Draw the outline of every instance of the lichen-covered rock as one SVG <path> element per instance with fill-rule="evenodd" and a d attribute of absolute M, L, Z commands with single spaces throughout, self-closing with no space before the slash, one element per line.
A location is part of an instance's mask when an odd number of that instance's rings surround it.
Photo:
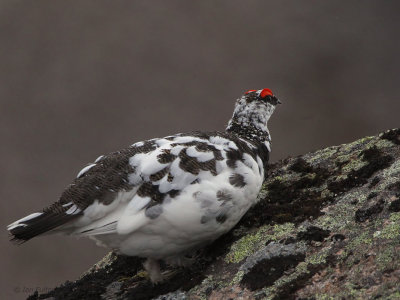
<path fill-rule="evenodd" d="M 400 129 L 394 129 L 373 137 L 367 137 L 349 144 L 331 147 L 298 157 L 286 159 L 270 166 L 268 177 L 260 194 L 260 202 L 250 210 L 235 228 L 203 251 L 192 267 L 184 269 L 164 267 L 171 278 L 164 283 L 152 286 L 142 269 L 141 259 L 118 256 L 111 253 L 76 281 L 68 282 L 46 294 L 33 294 L 31 299 L 191 299 L 371 299 L 379 298 L 400 300 Z"/>

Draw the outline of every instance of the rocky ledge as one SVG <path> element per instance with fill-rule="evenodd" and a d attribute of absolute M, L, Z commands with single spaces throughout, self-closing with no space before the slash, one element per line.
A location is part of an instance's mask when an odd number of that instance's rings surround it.
<path fill-rule="evenodd" d="M 34 293 L 29 299 L 238 299 L 373 299 L 377 298 L 400 299 L 400 129 L 393 129 L 376 136 L 363 138 L 352 143 L 331 147 L 297 157 L 287 159 L 271 165 L 258 204 L 250 210 L 235 228 L 203 251 L 193 266 L 185 269 L 164 267 L 170 274 L 170 279 L 161 284 L 152 285 L 146 278 L 141 259 L 110 254 L 74 282 L 67 282 L 46 294 Z"/>

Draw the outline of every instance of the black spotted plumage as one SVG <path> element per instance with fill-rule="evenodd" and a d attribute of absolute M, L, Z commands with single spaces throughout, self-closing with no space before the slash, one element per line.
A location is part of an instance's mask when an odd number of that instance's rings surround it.
<path fill-rule="evenodd" d="M 243 152 L 238 149 L 231 149 L 227 151 L 227 164 L 230 168 L 235 169 L 237 165 L 237 162 L 242 160 L 242 158 Z"/>
<path fill-rule="evenodd" d="M 128 175 L 135 171 L 129 163 L 129 158 L 137 154 L 144 153 L 148 153 L 154 150 L 156 146 L 153 141 L 146 141 L 142 146 L 133 146 L 104 156 L 99 162 L 80 177 L 75 179 L 71 185 L 62 193 L 59 203 L 62 204 L 66 204 L 72 201 L 79 209 L 83 210 L 93 203 L 95 199 L 104 204 L 110 204 L 109 193 L 122 190 L 128 190 L 132 188 L 128 181 Z"/>
<path fill-rule="evenodd" d="M 162 151 L 164 152 L 160 154 L 157 157 L 158 161 L 163 164 L 166 164 L 171 162 L 175 160 L 176 156 L 170 153 L 172 152 L 168 149 L 166 149 Z"/>
<path fill-rule="evenodd" d="M 137 191 L 137 195 L 144 198 L 145 197 L 149 197 L 152 201 L 156 203 L 160 203 L 162 202 L 166 195 L 165 193 L 161 193 L 158 188 L 158 185 L 154 184 L 150 182 L 144 182 L 139 188 Z"/>
<path fill-rule="evenodd" d="M 267 89 L 256 91 L 250 91 L 237 100 L 233 115 L 225 131 L 202 132 L 198 131 L 183 133 L 136 143 L 124 149 L 102 156 L 81 170 L 78 175 L 61 195 L 59 201 L 40 211 L 12 223 L 7 227 L 15 241 L 26 241 L 36 236 L 52 230 L 68 234 L 91 237 L 123 254 L 145 257 L 151 262 L 161 259 L 174 260 L 197 248 L 214 240 L 231 229 L 257 200 L 257 196 L 262 184 L 269 156 L 271 138 L 267 126 L 267 122 L 279 100 Z M 151 268 L 144 264 L 153 282 L 160 280 L 159 268 Z"/>
<path fill-rule="evenodd" d="M 30 235 L 14 233 L 25 240 L 66 223 L 82 216 L 84 210 L 96 200 L 105 205 L 111 204 L 115 198 L 117 193 L 121 191 L 128 191 L 133 188 L 128 179 L 129 175 L 135 172 L 135 168 L 129 164 L 129 159 L 137 154 L 145 154 L 154 151 L 157 147 L 154 141 L 146 141 L 143 145 L 130 147 L 104 156 L 90 169 L 74 181 L 62 194 L 59 201 L 43 210 L 46 215 L 46 225 L 31 231 Z M 224 159 L 220 150 L 204 142 L 194 141 L 186 143 L 173 143 L 172 147 L 185 146 L 176 156 L 166 149 L 156 157 L 159 162 L 168 166 L 149 176 L 150 182 L 144 182 L 137 191 L 137 195 L 151 198 L 148 208 L 163 202 L 167 194 L 172 198 L 179 194 L 180 190 L 172 190 L 166 193 L 161 193 L 157 185 L 152 183 L 166 177 L 168 182 L 173 182 L 174 178 L 168 165 L 179 158 L 180 160 L 179 166 L 185 172 L 197 175 L 202 171 L 209 171 L 213 176 L 217 175 L 216 162 Z M 187 134 L 180 134 L 176 136 L 190 136 L 207 140 L 211 137 L 220 137 L 234 142 L 238 149 L 227 149 L 226 154 L 226 165 L 235 170 L 237 161 L 241 161 L 244 152 L 255 158 L 260 148 L 254 140 L 245 142 L 231 133 L 221 132 L 191 132 Z M 186 149 L 194 145 L 196 150 L 200 152 L 209 152 L 213 154 L 213 159 L 201 163 L 194 157 L 189 156 Z M 74 203 L 80 211 L 75 214 L 64 214 L 70 208 L 62 206 L 68 203 Z M 240 176 L 234 176 L 230 181 L 233 185 L 242 187 L 245 183 Z M 198 184 L 200 180 L 196 179 L 191 184 Z M 248 142 L 255 147 L 250 148 Z"/>
<path fill-rule="evenodd" d="M 219 190 L 216 195 L 218 200 L 226 202 L 226 201 L 230 201 L 234 198 L 233 197 L 229 192 L 230 191 L 224 190 Z"/>
<path fill-rule="evenodd" d="M 151 175 L 150 176 L 150 180 L 153 181 L 157 181 L 163 178 L 168 173 L 170 169 L 169 167 L 166 167 L 161 170 Z"/>
<path fill-rule="evenodd" d="M 170 173 L 168 173 L 167 180 L 168 182 L 172 182 L 174 178 L 172 174 Z"/>
<path fill-rule="evenodd" d="M 216 173 L 217 175 L 216 170 L 215 158 L 205 162 L 200 162 L 194 157 L 189 156 L 186 152 L 186 148 L 185 148 L 180 151 L 179 155 L 180 161 L 180 166 L 183 171 L 189 172 L 193 174 L 198 175 L 200 171 L 210 171 L 215 177 Z"/>
<path fill-rule="evenodd" d="M 225 214 L 219 214 L 216 218 L 216 220 L 217 222 L 222 224 L 223 223 L 226 221 L 227 217 Z"/>
<path fill-rule="evenodd" d="M 236 174 L 232 174 L 229 178 L 229 182 L 234 186 L 239 187 L 243 187 L 247 184 L 246 183 L 244 179 L 243 175 L 235 173 Z"/>

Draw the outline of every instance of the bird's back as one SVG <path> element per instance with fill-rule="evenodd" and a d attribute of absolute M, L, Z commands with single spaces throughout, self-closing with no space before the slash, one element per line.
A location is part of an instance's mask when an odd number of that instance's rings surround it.
<path fill-rule="evenodd" d="M 211 241 L 227 231 L 239 221 L 242 216 L 255 201 L 263 180 L 264 173 L 263 160 L 260 155 L 266 155 L 255 143 L 243 139 L 233 134 L 224 132 L 192 132 L 137 143 L 123 150 L 99 157 L 95 162 L 82 169 L 75 180 L 63 193 L 59 201 L 44 210 L 40 215 L 30 219 L 13 223 L 10 231 L 18 240 L 25 240 L 50 230 L 90 236 L 108 246 L 130 255 L 161 258 L 195 247 L 206 241 Z"/>

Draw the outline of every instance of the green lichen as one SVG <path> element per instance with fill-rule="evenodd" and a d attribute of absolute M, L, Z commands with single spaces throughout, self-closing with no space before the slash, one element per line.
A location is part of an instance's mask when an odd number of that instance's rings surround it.
<path fill-rule="evenodd" d="M 259 246 L 260 242 L 264 240 L 265 234 L 269 226 L 262 226 L 257 232 L 253 234 L 249 234 L 243 237 L 234 243 L 231 247 L 230 251 L 225 258 L 226 262 L 236 263 L 241 261 L 246 257 L 255 252 Z"/>
<path fill-rule="evenodd" d="M 389 296 L 388 297 L 387 299 L 390 300 L 396 300 L 400 299 L 400 292 L 398 291 L 397 291 L 393 293 Z"/>
<path fill-rule="evenodd" d="M 363 299 L 363 297 L 361 296 L 365 295 L 365 289 L 361 288 L 360 287 L 360 286 L 352 282 L 345 282 L 343 286 L 344 288 L 342 292 L 340 294 L 342 300 L 344 295 L 346 295 L 347 298 L 356 299 Z"/>
<path fill-rule="evenodd" d="M 331 300 L 335 299 L 335 298 L 329 295 L 325 294 L 316 294 L 315 297 L 316 300 Z"/>
<path fill-rule="evenodd" d="M 283 177 L 281 176 L 276 176 L 272 178 L 275 180 L 273 181 L 284 181 Z"/>
<path fill-rule="evenodd" d="M 353 170 L 358 170 L 364 166 L 368 164 L 369 163 L 360 159 L 350 159 L 347 164 L 344 165 L 341 170 L 342 172 L 347 174 Z"/>
<path fill-rule="evenodd" d="M 99 271 L 97 270 L 103 269 L 110 265 L 117 259 L 117 255 L 111 251 L 98 262 L 94 265 L 88 270 L 82 274 L 80 278 L 82 278 L 87 275 Z"/>
<path fill-rule="evenodd" d="M 361 232 L 356 234 L 358 235 L 349 238 L 349 242 L 345 247 L 343 252 L 338 258 L 345 263 L 348 268 L 352 268 L 358 263 L 365 253 L 367 253 L 372 245 L 374 240 L 372 234 L 367 231 Z"/>
<path fill-rule="evenodd" d="M 286 287 L 292 286 L 295 282 L 305 276 L 309 276 L 310 271 L 309 268 L 310 265 L 316 266 L 317 265 L 324 264 L 328 255 L 330 248 L 326 248 L 306 258 L 305 261 L 300 262 L 294 269 L 294 271 L 287 275 L 284 275 L 275 281 L 274 285 L 264 289 L 263 290 L 267 296 L 266 295 L 266 299 L 275 299 L 276 294 L 286 289 Z M 306 244 L 302 242 L 298 242 L 298 245 L 301 247 L 307 248 Z"/>
<path fill-rule="evenodd" d="M 400 234 L 400 224 L 392 223 L 383 228 L 383 229 L 379 235 L 376 235 L 377 238 L 384 239 L 390 239 L 399 238 Z"/>
<path fill-rule="evenodd" d="M 385 169 L 382 174 L 382 178 L 385 178 L 385 181 L 382 183 L 386 186 L 387 186 L 399 180 L 400 178 L 400 159 L 399 159 L 392 163 L 392 164 L 390 167 Z"/>
<path fill-rule="evenodd" d="M 357 200 L 360 204 L 364 202 L 368 199 L 368 195 L 367 195 L 364 193 L 362 193 L 356 192 L 356 199 L 353 200 Z"/>
<path fill-rule="evenodd" d="M 324 250 L 317 252 L 313 254 L 306 259 L 306 262 L 313 265 L 318 265 L 326 263 L 326 259 L 328 255 L 328 249 L 330 248 L 325 248 Z"/>
<path fill-rule="evenodd" d="M 264 182 L 260 191 L 257 198 L 258 198 L 258 200 L 266 199 L 265 198 L 268 192 L 266 186 L 267 186 L 265 182 Z"/>
<path fill-rule="evenodd" d="M 241 261 L 245 258 L 256 252 L 261 246 L 265 245 L 265 242 L 270 241 L 275 241 L 279 240 L 288 236 L 293 232 L 295 228 L 293 223 L 285 223 L 279 225 L 269 226 L 271 225 L 266 225 L 262 227 L 255 233 L 246 235 L 234 243 L 225 258 L 225 261 L 229 263 L 237 263 Z"/>
<path fill-rule="evenodd" d="M 278 225 L 274 225 L 273 228 L 273 233 L 269 235 L 269 239 L 275 241 L 287 236 L 288 235 L 293 232 L 293 231 L 295 227 L 293 223 L 283 223 L 285 224 Z"/>
<path fill-rule="evenodd" d="M 399 222 L 400 220 L 400 212 L 396 212 L 398 213 L 393 213 L 391 214 L 389 219 L 391 220 L 389 221 L 395 222 Z"/>
<path fill-rule="evenodd" d="M 205 300 L 208 298 L 207 295 L 207 291 L 209 288 L 214 289 L 217 287 L 216 282 L 215 284 L 213 275 L 208 275 L 202 282 L 202 283 L 191 289 L 188 293 L 189 294 L 196 295 L 196 299 L 201 300 Z"/>
<path fill-rule="evenodd" d="M 231 282 L 230 285 L 235 285 L 239 284 L 239 283 L 242 279 L 245 273 L 243 273 L 245 272 L 241 270 L 237 272 Z"/>
<path fill-rule="evenodd" d="M 400 292 L 398 288 L 398 283 L 399 282 L 390 280 L 385 282 L 383 282 L 379 285 L 377 289 L 374 289 L 373 293 L 371 293 L 371 295 L 370 299 L 389 299 L 396 300 L 400 299 Z"/>
<path fill-rule="evenodd" d="M 400 212 L 396 213 L 392 213 L 389 218 L 390 222 L 390 223 L 385 226 L 379 233 L 379 231 L 374 233 L 374 237 L 381 239 L 395 239 L 400 237 Z"/>
<path fill-rule="evenodd" d="M 280 183 L 279 187 L 290 186 L 300 180 L 305 181 L 306 186 L 296 185 L 288 200 L 280 203 L 285 214 L 288 205 L 294 204 L 293 210 L 298 208 L 309 195 L 316 195 L 325 201 L 320 206 L 321 214 L 307 215 L 308 211 L 304 211 L 305 219 L 292 219 L 294 223 L 287 223 L 279 225 L 265 225 L 259 228 L 239 226 L 231 233 L 235 241 L 231 245 L 229 253 L 205 266 L 205 278 L 191 285 L 191 290 L 184 292 L 188 299 L 208 299 L 211 291 L 215 291 L 220 295 L 227 291 L 238 298 L 247 296 L 259 299 L 313 298 L 322 300 L 333 299 L 400 299 L 397 274 L 400 267 L 400 213 L 390 213 L 389 206 L 390 198 L 396 191 L 388 186 L 400 181 L 400 163 L 399 154 L 400 148 L 391 141 L 379 139 L 378 137 L 366 137 L 350 144 L 330 147 L 301 157 L 312 167 L 315 173 L 305 174 L 291 169 L 295 160 L 291 158 L 270 168 L 272 173 L 280 175 L 266 180 L 259 196 L 260 201 L 265 201 L 267 207 L 273 203 L 269 203 L 267 187 L 273 182 Z M 285 240 L 294 236 L 293 243 L 304 246 L 305 259 L 296 266 L 287 270 L 270 286 L 251 292 L 241 284 L 246 271 L 240 270 L 246 258 L 263 248 L 267 242 Z M 350 170 L 358 170 L 370 163 L 372 168 L 375 161 L 366 162 L 362 151 L 375 146 L 383 156 L 389 155 L 395 159 L 390 166 L 376 171 L 361 184 L 354 187 L 350 185 L 340 193 L 335 194 L 326 187 L 331 182 L 349 179 Z M 384 209 L 364 222 L 356 222 L 355 216 L 356 210 L 368 207 L 367 202 L 376 200 L 367 197 L 373 192 L 377 193 L 377 197 L 385 200 Z M 297 237 L 297 232 L 306 230 L 310 225 L 331 231 L 331 235 L 339 238 L 326 239 L 322 242 L 310 241 L 306 242 Z M 110 254 L 104 260 L 90 270 L 96 278 L 96 269 L 107 268 L 117 257 Z M 148 285 L 147 279 L 141 277 L 145 273 L 141 271 L 134 276 L 140 290 Z M 126 280 L 123 274 L 115 277 L 114 282 Z M 131 291 L 129 295 L 133 295 L 136 287 L 125 287 Z M 148 288 L 152 291 L 159 288 L 155 286 Z M 166 292 L 160 289 L 160 295 Z M 280 214 L 279 209 L 273 214 Z M 268 224 L 268 219 L 261 224 Z M 193 278 L 187 278 L 188 283 Z M 225 244 L 221 250 L 225 251 Z"/>
<path fill-rule="evenodd" d="M 347 145 L 352 146 L 362 144 L 366 144 L 366 142 L 369 142 L 377 139 L 376 138 L 375 136 L 369 136 L 362 138 L 353 142 Z"/>
<path fill-rule="evenodd" d="M 361 246 L 370 245 L 373 241 L 374 240 L 371 234 L 367 231 L 363 232 L 362 232 L 353 238 L 351 240 L 347 246 L 347 248 L 353 250 Z"/>
<path fill-rule="evenodd" d="M 305 160 L 309 163 L 312 164 L 313 164 L 323 160 L 329 159 L 330 158 L 337 152 L 338 148 L 339 147 L 336 146 L 327 148 L 318 151 L 314 153 L 313 152 L 311 157 Z M 306 156 L 307 158 L 307 155 Z"/>
<path fill-rule="evenodd" d="M 388 269 L 390 269 L 394 267 L 396 263 L 395 256 L 396 256 L 395 251 L 395 247 L 394 247 L 387 245 L 386 247 L 377 253 L 376 260 L 378 268 L 380 271 L 384 271 Z"/>
<path fill-rule="evenodd" d="M 331 231 L 340 231 L 349 224 L 350 220 L 354 214 L 355 209 L 354 206 L 349 204 L 353 199 L 357 199 L 357 195 L 347 198 L 343 198 L 337 202 L 335 206 L 327 209 L 326 210 L 324 215 L 320 217 L 315 221 L 315 225 Z"/>
<path fill-rule="evenodd" d="M 393 143 L 391 141 L 384 139 L 380 139 L 378 140 L 374 143 L 375 146 L 380 149 L 393 147 Z"/>
<path fill-rule="evenodd" d="M 374 192 L 379 193 L 386 190 L 389 186 L 399 181 L 400 181 L 400 159 L 398 159 L 388 168 L 384 169 L 380 176 L 381 179 L 385 179 L 380 181 L 374 188 Z"/>
<path fill-rule="evenodd" d="M 304 276 L 310 273 L 309 269 L 310 265 L 316 266 L 318 265 L 325 264 L 328 255 L 331 248 L 324 248 L 318 252 L 311 255 L 306 258 L 305 261 L 299 263 L 295 268 L 293 272 L 288 275 L 284 275 L 280 278 L 276 280 L 273 286 L 264 289 L 265 294 L 267 295 L 267 299 L 273 299 L 279 290 L 284 290 L 286 286 L 290 286 L 300 278 L 304 278 Z M 303 244 L 304 248 L 306 246 Z"/>
<path fill-rule="evenodd" d="M 264 289 L 263 290 L 266 295 L 266 299 L 274 299 L 279 290 L 283 290 L 285 286 L 289 286 L 303 276 L 309 273 L 308 267 L 308 263 L 306 262 L 300 262 L 295 268 L 294 272 L 288 275 L 285 275 L 275 281 L 274 285 Z"/>
<path fill-rule="evenodd" d="M 342 144 L 341 146 L 345 151 L 354 152 L 353 148 L 357 148 L 361 145 L 363 145 L 363 148 L 367 148 L 371 145 L 376 143 L 378 139 L 374 136 L 369 136 L 360 139 L 348 144 Z"/>
<path fill-rule="evenodd" d="M 148 275 L 147 271 L 143 270 L 139 270 L 141 271 L 138 271 L 136 275 L 133 277 L 142 278 L 149 278 L 149 273 Z"/>
<path fill-rule="evenodd" d="M 318 300 L 324 300 L 349 299 L 366 299 L 366 298 L 362 296 L 366 294 L 365 293 L 366 289 L 361 288 L 358 285 L 351 282 L 346 282 L 341 288 L 341 292 L 337 292 L 333 295 L 329 294 L 319 294 L 315 295 L 315 299 Z"/>
<path fill-rule="evenodd" d="M 275 176 L 270 178 L 267 182 L 268 183 L 278 181 L 282 183 L 289 182 L 290 182 L 300 177 L 298 174 L 289 173 L 281 176 Z"/>

